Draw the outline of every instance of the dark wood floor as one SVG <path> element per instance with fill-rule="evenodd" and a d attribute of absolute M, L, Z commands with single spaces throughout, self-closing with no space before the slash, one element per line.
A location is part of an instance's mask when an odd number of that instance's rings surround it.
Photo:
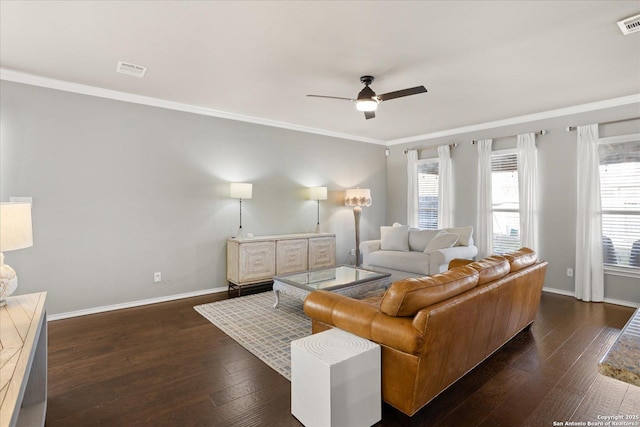
<path fill-rule="evenodd" d="M 203 318 L 192 306 L 226 298 L 225 293 L 51 322 L 49 326 L 49 392 L 47 426 L 287 426 L 301 425 L 290 413 L 290 383 Z M 568 297 L 544 293 L 536 321 L 529 331 L 523 332 L 482 364 L 438 397 L 411 419 L 384 404 L 382 426 L 552 426 L 554 421 L 597 421 L 599 416 L 640 414 L 640 388 L 597 374 L 597 363 L 632 314 L 634 309 L 603 303 L 584 303 Z"/>

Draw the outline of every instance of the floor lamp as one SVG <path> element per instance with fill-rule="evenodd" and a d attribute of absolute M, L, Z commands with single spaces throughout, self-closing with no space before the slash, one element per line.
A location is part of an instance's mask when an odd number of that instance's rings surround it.
<path fill-rule="evenodd" d="M 319 213 L 320 209 L 320 200 L 327 200 L 327 187 L 310 187 L 309 190 L 309 200 L 317 200 L 317 223 L 315 233 L 320 233 Z"/>
<path fill-rule="evenodd" d="M 370 189 L 363 189 L 357 188 L 355 189 L 350 189 L 346 190 L 345 201 L 345 206 L 353 206 L 353 208 L 355 223 L 356 249 L 355 247 L 356 261 L 356 266 L 360 266 L 361 261 L 359 248 L 360 242 L 360 225 L 361 207 L 364 206 L 366 207 L 371 206 L 372 202 L 370 191 Z"/>
<path fill-rule="evenodd" d="M 233 198 L 239 199 L 240 206 L 239 227 L 235 237 L 240 239 L 247 237 L 247 233 L 245 231 L 242 227 L 242 199 L 252 199 L 252 183 L 230 183 L 230 197 Z"/>

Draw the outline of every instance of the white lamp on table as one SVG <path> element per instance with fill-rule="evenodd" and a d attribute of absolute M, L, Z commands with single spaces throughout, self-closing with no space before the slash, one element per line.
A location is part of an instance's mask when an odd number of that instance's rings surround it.
<path fill-rule="evenodd" d="M 317 224 L 315 229 L 315 233 L 320 233 L 319 212 L 320 200 L 327 200 L 327 187 L 310 187 L 309 190 L 309 200 L 317 200 Z"/>
<path fill-rule="evenodd" d="M 0 203 L 0 306 L 6 305 L 6 298 L 14 293 L 17 287 L 18 282 L 15 270 L 8 265 L 4 264 L 4 252 L 21 249 L 33 246 L 31 211 L 31 203 Z"/>
<path fill-rule="evenodd" d="M 235 238 L 245 238 L 247 235 L 245 231 L 242 227 L 242 199 L 252 199 L 252 183 L 230 183 L 230 197 L 233 198 L 239 199 L 240 207 L 239 228 L 236 234 Z"/>

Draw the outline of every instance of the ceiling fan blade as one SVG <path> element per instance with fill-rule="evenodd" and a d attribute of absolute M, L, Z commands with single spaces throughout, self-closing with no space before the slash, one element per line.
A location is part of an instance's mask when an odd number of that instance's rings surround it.
<path fill-rule="evenodd" d="M 309 94 L 305 96 L 309 97 L 326 98 L 330 99 L 349 100 L 347 101 L 355 102 L 356 100 L 348 98 L 331 96 L 317 95 L 313 95 Z"/>
<path fill-rule="evenodd" d="M 373 111 L 365 111 L 364 113 L 365 117 L 367 120 L 370 119 L 375 118 L 375 112 Z"/>
<path fill-rule="evenodd" d="M 427 89 L 423 86 L 419 86 L 417 87 L 409 88 L 380 95 L 379 94 L 377 98 L 381 101 L 386 101 L 402 97 L 414 95 L 427 92 Z"/>

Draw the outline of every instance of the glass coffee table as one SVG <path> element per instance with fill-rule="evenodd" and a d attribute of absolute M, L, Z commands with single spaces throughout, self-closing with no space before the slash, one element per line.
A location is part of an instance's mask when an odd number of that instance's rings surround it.
<path fill-rule="evenodd" d="M 278 308 L 280 292 L 297 298 L 303 301 L 310 292 L 317 290 L 325 290 L 356 298 L 375 290 L 389 288 L 391 274 L 374 271 L 352 266 L 342 265 L 340 266 L 276 276 L 274 278 L 273 289 L 276 301 L 273 308 Z"/>

